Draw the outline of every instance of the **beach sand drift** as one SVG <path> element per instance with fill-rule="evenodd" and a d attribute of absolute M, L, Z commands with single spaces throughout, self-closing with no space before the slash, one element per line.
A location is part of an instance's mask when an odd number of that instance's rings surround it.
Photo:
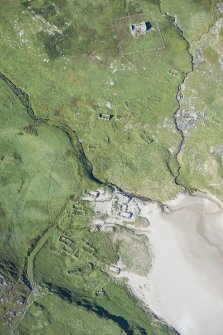
<path fill-rule="evenodd" d="M 175 327 L 183 335 L 223 335 L 223 213 L 219 202 L 215 199 L 196 195 L 194 196 L 181 196 L 167 204 L 169 210 L 165 213 L 160 210 L 159 206 L 154 206 L 146 215 L 150 222 L 150 228 L 146 234 L 150 241 L 153 260 L 151 269 L 147 277 L 141 277 L 132 273 L 124 272 L 120 275 L 128 278 L 128 283 L 134 294 L 146 304 L 159 317 Z"/>

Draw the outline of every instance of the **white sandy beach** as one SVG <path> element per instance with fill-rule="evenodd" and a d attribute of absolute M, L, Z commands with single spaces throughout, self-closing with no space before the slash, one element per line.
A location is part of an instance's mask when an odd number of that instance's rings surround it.
<path fill-rule="evenodd" d="M 151 224 L 147 235 L 150 241 L 153 255 L 153 264 L 148 277 L 141 277 L 135 274 L 121 272 L 120 276 L 128 278 L 130 287 L 135 294 L 139 298 L 159 316 L 172 325 L 183 335 L 223 335 L 223 216 L 220 204 L 214 199 L 198 196 L 181 196 L 167 204 L 170 209 L 169 213 L 161 213 L 159 206 L 153 206 L 146 214 Z"/>
<path fill-rule="evenodd" d="M 148 271 L 148 275 L 144 277 L 125 271 L 125 267 L 120 260 L 115 266 L 115 276 L 128 278 L 128 285 L 134 294 L 158 316 L 173 326 L 183 335 L 223 335 L 223 211 L 220 203 L 214 196 L 198 194 L 191 196 L 181 195 L 166 204 L 164 213 L 157 204 L 138 199 L 137 197 L 132 198 L 122 194 L 117 190 L 112 193 L 99 189 L 96 194 L 92 193 L 85 198 L 93 204 L 95 211 L 107 215 L 107 219 L 105 220 L 95 218 L 92 223 L 94 227 L 99 227 L 103 230 L 117 225 L 121 225 L 128 220 L 128 226 L 138 234 L 144 234 L 148 237 L 150 244 L 149 252 L 152 257 L 152 266 Z M 134 227 L 134 223 L 137 217 L 145 217 L 150 223 L 149 227 Z"/>

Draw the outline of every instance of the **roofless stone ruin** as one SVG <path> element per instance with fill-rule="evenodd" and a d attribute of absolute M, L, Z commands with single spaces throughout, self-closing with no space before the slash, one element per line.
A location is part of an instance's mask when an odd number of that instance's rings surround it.
<path fill-rule="evenodd" d="M 150 22 L 140 22 L 142 23 L 132 24 L 130 26 L 131 32 L 134 37 L 137 38 L 142 37 L 140 36 L 145 36 L 148 30 L 149 30 L 153 27 L 152 26 Z"/>

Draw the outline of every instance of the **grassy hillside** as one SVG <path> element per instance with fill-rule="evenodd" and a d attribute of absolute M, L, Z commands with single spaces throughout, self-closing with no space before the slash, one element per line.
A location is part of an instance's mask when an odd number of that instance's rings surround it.
<path fill-rule="evenodd" d="M 108 277 L 107 271 L 110 265 L 118 261 L 118 256 L 110 236 L 99 232 L 94 234 L 90 232 L 90 224 L 93 214 L 92 210 L 80 198 L 89 189 L 93 189 L 101 183 L 92 176 L 92 168 L 85 156 L 81 144 L 77 139 L 76 134 L 63 124 L 39 117 L 33 110 L 29 97 L 1 73 L 0 84 L 1 100 L 1 144 L 0 148 L 1 166 L 1 241 L 0 245 L 1 295 L 1 333 L 6 334 L 46 334 L 65 334 L 69 333 L 84 334 L 173 334 L 173 330 L 158 322 L 151 312 L 142 308 L 127 290 L 123 283 L 116 283 Z"/>
<path fill-rule="evenodd" d="M 184 143 L 179 158 L 181 166 L 181 170 L 179 181 L 188 187 L 193 190 L 207 191 L 215 195 L 223 201 L 222 182 L 222 164 L 223 160 L 222 141 L 222 59 L 222 40 L 223 23 L 220 12 L 217 10 L 216 1 L 205 2 L 199 1 L 193 3 L 193 14 L 188 18 L 180 8 L 174 5 L 174 1 L 168 3 L 164 0 L 161 1 L 163 10 L 168 10 L 172 15 L 177 17 L 177 20 L 183 30 L 185 35 L 192 42 L 191 51 L 193 56 L 194 70 L 188 76 L 182 91 L 181 107 L 179 111 L 177 119 L 184 133 L 185 137 Z M 186 6 L 189 6 L 190 2 L 186 1 L 181 4 L 186 11 Z M 192 25 L 192 20 L 196 20 L 196 25 Z"/>
<path fill-rule="evenodd" d="M 83 145 L 86 155 L 93 165 L 94 174 L 99 180 L 112 182 L 130 191 L 158 199 L 165 199 L 173 196 L 180 191 L 173 182 L 167 167 L 168 158 L 172 159 L 180 137 L 173 126 L 172 115 L 177 107 L 176 98 L 177 90 L 185 75 L 191 68 L 191 58 L 187 51 L 188 46 L 178 30 L 167 16 L 161 14 L 156 1 L 125 2 L 121 1 L 104 2 L 96 1 L 95 5 L 87 1 L 75 2 L 68 0 L 55 3 L 54 10 L 49 1 L 15 2 L 6 1 L 3 5 L 1 30 L 3 36 L 0 42 L 4 52 L 1 58 L 2 71 L 31 96 L 34 109 L 40 115 L 69 124 L 76 132 Z M 130 33 L 130 23 L 142 22 L 141 20 L 151 21 L 154 30 L 150 30 L 145 37 L 135 40 Z M 108 122 L 98 119 L 100 113 L 112 114 L 113 118 Z M 130 11 L 133 16 L 125 18 Z"/>
<path fill-rule="evenodd" d="M 90 228 L 94 212 L 81 198 L 86 191 L 96 189 L 99 185 L 107 188 L 113 184 L 130 193 L 162 201 L 172 198 L 184 190 L 181 184 L 191 189 L 208 190 L 223 199 L 222 186 L 221 98 L 222 86 L 222 22 L 218 23 L 217 31 L 208 31 L 221 14 L 216 10 L 215 1 L 172 1 L 76 0 L 2 0 L 0 8 L 0 45 L 1 49 L 0 88 L 0 152 L 1 174 L 0 218 L 1 222 L 0 263 L 1 304 L 0 333 L 29 335 L 52 334 L 115 334 L 139 335 L 152 334 L 174 334 L 174 330 L 159 322 L 153 314 L 138 303 L 128 291 L 124 282 L 117 282 L 109 276 L 109 265 L 116 263 L 120 254 L 126 262 L 126 268 L 142 274 L 143 270 L 134 257 L 132 246 L 141 253 L 146 249 L 145 241 L 127 230 L 116 232 L 116 244 L 110 233 L 92 232 Z M 153 26 L 145 35 L 137 39 L 132 36 L 130 26 L 145 21 Z M 145 258 L 143 266 L 148 267 L 150 260 Z M 120 238 L 125 233 L 125 244 Z"/>

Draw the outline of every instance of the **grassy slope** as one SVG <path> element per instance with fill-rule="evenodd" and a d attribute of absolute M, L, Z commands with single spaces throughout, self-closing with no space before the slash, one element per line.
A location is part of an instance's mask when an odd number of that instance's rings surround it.
<path fill-rule="evenodd" d="M 80 306 L 88 308 L 100 317 L 104 315 L 105 319 L 111 320 L 123 330 L 127 334 L 172 334 L 171 330 L 157 322 L 150 312 L 146 312 L 141 309 L 134 299 L 128 292 L 124 285 L 120 284 L 118 285 L 109 278 L 106 273 L 109 265 L 117 262 L 118 258 L 116 251 L 109 234 L 98 232 L 93 233 L 89 231 L 89 220 L 92 214 L 87 207 L 82 207 L 83 212 L 77 212 L 70 209 L 68 216 L 56 231 L 52 235 L 45 246 L 38 254 L 34 261 L 34 275 L 36 283 L 48 288 L 52 292 L 57 293 L 63 300 Z M 60 236 L 67 236 L 71 242 L 67 248 L 61 240 Z M 80 328 L 78 334 L 85 334 Z M 40 317 L 39 324 L 44 321 Z M 100 334 L 101 329 L 97 330 Z M 108 328 L 107 332 L 112 331 Z"/>
<path fill-rule="evenodd" d="M 98 0 L 93 8 L 86 12 L 87 1 L 76 2 L 75 7 L 72 1 L 63 1 L 58 13 L 47 14 L 44 3 L 39 1 L 35 4 L 21 6 L 18 2 L 4 2 L 1 46 L 5 49 L 2 58 L 2 70 L 20 86 L 31 95 L 34 108 L 40 114 L 67 122 L 75 130 L 82 141 L 87 156 L 93 164 L 95 176 L 104 181 L 109 181 L 133 192 L 161 199 L 171 197 L 179 191 L 166 168 L 167 155 L 177 146 L 179 138 L 172 124 L 172 115 L 177 106 L 175 98 L 178 86 L 186 73 L 190 70 L 190 57 L 186 51 L 187 45 L 169 19 L 159 13 L 159 7 L 141 0 L 134 10 L 138 11 L 137 7 L 148 13 L 145 18 L 152 21 L 156 30 L 142 40 L 135 42 L 131 39 L 128 45 L 122 48 L 121 55 L 118 51 L 129 28 L 129 20 L 113 21 L 112 19 L 128 14 L 128 6 L 123 1 L 109 2 L 104 6 Z M 112 103 L 113 119 L 107 123 L 97 119 L 100 112 L 109 112 L 105 105 L 108 101 Z M 158 28 L 158 21 L 167 49 L 150 50 L 162 46 L 162 41 Z M 141 53 L 125 54 L 134 48 L 146 50 Z M 92 12 L 100 10 L 100 14 L 92 21 Z M 178 72 L 176 76 L 169 74 L 170 69 Z M 66 32 L 67 26 L 72 27 L 70 35 Z M 92 35 L 84 31 L 89 29 L 93 30 Z M 170 127 L 162 127 L 167 122 Z M 61 40 L 68 41 L 64 46 Z M 51 40 L 46 42 L 46 36 Z M 95 56 L 100 56 L 100 62 Z M 7 11 L 11 15 L 4 15 Z M 63 30 L 61 34 L 56 31 Z M 109 85 L 112 80 L 114 85 Z M 95 39 L 95 43 L 89 42 Z"/>
<path fill-rule="evenodd" d="M 79 162 L 70 148 L 70 144 L 68 139 L 63 132 L 54 127 L 44 123 L 39 123 L 31 119 L 27 114 L 26 110 L 2 80 L 1 81 L 1 155 L 1 167 L 2 171 L 1 182 L 1 193 L 2 219 L 4 223 L 2 232 L 5 238 L 1 239 L 2 251 L 4 246 L 6 258 L 11 252 L 15 252 L 15 256 L 11 255 L 13 260 L 21 271 L 22 267 L 19 256 L 23 259 L 27 252 L 27 248 L 32 238 L 36 237 L 42 234 L 48 225 L 52 223 L 59 214 L 62 208 L 71 194 L 81 195 L 83 191 L 82 177 L 79 171 Z M 21 251 L 17 255 L 17 248 Z"/>
<path fill-rule="evenodd" d="M 73 133 L 73 148 L 63 127 L 47 121 L 36 121 L 29 116 L 25 107 L 12 90 L 13 86 L 8 86 L 1 78 L 0 82 L 1 102 L 1 183 L 1 242 L 0 246 L 1 262 L 1 271 L 10 282 L 3 293 L 3 305 L 1 305 L 1 313 L 21 313 L 4 319 L 7 326 L 3 331 L 6 335 L 8 326 L 15 334 L 41 334 L 43 328 L 46 334 L 75 332 L 77 334 L 97 333 L 112 334 L 121 334 L 122 329 L 127 334 L 172 334 L 173 331 L 158 323 L 149 311 L 144 311 L 127 291 L 125 287 L 108 280 L 106 272 L 108 265 L 117 261 L 117 255 L 109 237 L 100 233 L 96 236 L 89 232 L 89 223 L 93 214 L 78 198 L 85 190 L 97 186 L 90 178 L 86 162 L 83 166 L 84 159 L 80 159 L 80 150 Z M 63 233 L 70 234 L 70 238 L 75 239 L 75 259 L 65 252 L 63 243 L 58 239 Z M 22 273 L 26 276 L 34 290 L 32 294 L 22 281 Z M 22 305 L 18 302 L 21 295 L 27 298 L 27 305 Z M 49 237 L 42 243 L 41 235 Z M 41 242 L 42 249 L 37 249 Z M 121 320 L 121 327 L 116 319 Z M 36 289 L 41 293 L 36 295 Z M 60 313 L 62 307 L 65 313 Z M 100 308 L 104 311 L 99 313 Z"/>
<path fill-rule="evenodd" d="M 84 309 L 74 304 L 69 304 L 68 302 L 61 300 L 57 295 L 47 295 L 44 297 L 31 307 L 25 321 L 21 326 L 20 329 L 21 334 L 28 334 L 31 332 L 34 334 L 41 334 L 42 331 L 47 335 L 55 334 L 56 335 L 65 334 L 65 330 L 71 334 L 84 334 L 88 335 L 92 334 L 121 335 L 121 329 L 111 321 L 98 317 L 93 313 L 88 312 Z M 63 318 L 65 314 L 67 318 Z"/>
<path fill-rule="evenodd" d="M 196 110 L 204 114 L 204 120 L 196 122 L 196 128 L 188 131 L 180 157 L 181 171 L 180 182 L 195 190 L 208 191 L 223 200 L 222 175 L 222 162 L 219 154 L 213 154 L 213 148 L 219 148 L 222 144 L 222 119 L 221 115 L 222 103 L 222 66 L 220 63 L 222 52 L 223 40 L 221 34 L 222 29 L 217 29 L 216 33 L 207 32 L 218 18 L 220 13 L 216 11 L 216 2 L 209 3 L 193 2 L 193 13 L 189 18 L 182 14 L 185 12 L 180 10 L 176 5 L 174 8 L 174 1 L 170 4 L 163 0 L 162 5 L 164 10 L 168 10 L 171 14 L 177 16 L 179 24 L 183 30 L 185 35 L 192 43 L 191 52 L 196 55 L 198 49 L 202 59 L 202 63 L 198 63 L 195 56 L 195 70 L 188 76 L 183 93 L 184 96 L 181 102 L 182 109 L 186 110 L 190 109 L 190 103 L 195 103 Z M 184 1 L 181 6 L 184 8 L 191 5 L 189 1 Z M 196 29 L 192 29 L 193 23 L 196 19 Z"/>
<path fill-rule="evenodd" d="M 32 334 L 41 334 L 42 328 L 50 334 L 59 331 L 61 325 L 66 332 L 86 334 L 86 328 L 93 333 L 98 330 L 94 328 L 94 321 L 109 334 L 119 334 L 121 330 L 114 316 L 121 316 L 126 334 L 167 334 L 172 332 L 154 321 L 152 315 L 142 310 L 125 288 L 108 280 L 106 273 L 109 264 L 117 261 L 117 255 L 109 237 L 98 233 L 89 233 L 88 224 L 92 214 L 85 208 L 83 218 L 77 210 L 83 206 L 79 201 L 73 211 L 70 195 L 79 196 L 88 188 L 96 187 L 84 168 L 79 146 L 74 135 L 74 151 L 65 133 L 53 125 L 64 122 L 74 129 L 81 140 L 87 156 L 92 163 L 95 176 L 104 181 L 112 182 L 130 191 L 162 200 L 173 196 L 179 191 L 165 166 L 169 153 L 174 170 L 173 154 L 178 144 L 179 136 L 173 127 L 172 115 L 177 106 L 175 98 L 178 86 L 191 67 L 187 46 L 179 31 L 166 16 L 161 15 L 155 1 L 128 5 L 124 1 L 104 2 L 97 1 L 95 6 L 85 1 L 77 2 L 56 0 L 53 9 L 47 1 L 37 1 L 28 5 L 19 1 L 3 1 L 0 9 L 1 25 L 1 69 L 20 87 L 30 94 L 35 111 L 40 115 L 50 117 L 51 122 L 37 123 L 27 116 L 25 109 L 5 84 L 1 82 L 1 106 L 2 124 L 1 139 L 2 193 L 1 206 L 2 236 L 1 243 L 2 267 L 5 259 L 10 260 L 15 267 L 14 289 L 26 292 L 19 279 L 25 264 L 25 259 L 37 242 L 35 238 L 41 235 L 49 225 L 55 224 L 55 228 L 44 245 L 28 264 L 28 277 L 43 287 L 40 297 L 29 296 L 37 302 L 32 305 L 17 330 L 26 335 L 32 330 Z M 182 3 L 186 11 L 179 10 L 173 0 L 169 8 L 162 0 L 171 15 L 177 14 L 181 20 L 187 35 L 197 39 L 212 21 L 212 11 L 207 12 L 199 3 L 188 9 L 186 1 Z M 111 19 L 131 13 L 131 15 L 141 10 L 149 13 L 147 17 L 156 27 L 153 38 L 126 45 L 121 39 L 129 24 L 124 20 L 115 26 Z M 190 138 L 183 157 L 182 181 L 191 187 L 199 187 L 210 183 L 210 179 L 204 178 L 188 165 L 189 147 L 196 145 L 196 149 L 203 158 L 203 142 L 207 129 L 213 135 L 213 127 L 211 121 L 205 129 L 199 126 Z M 62 233 L 61 229 L 70 232 L 70 238 L 75 240 L 75 256 L 74 260 L 59 239 Z M 188 21 L 197 22 L 196 15 L 206 15 L 207 21 L 201 20 L 193 36 L 187 20 L 179 14 L 189 12 L 193 9 Z M 109 110 L 105 105 L 107 101 L 112 103 L 113 119 L 107 123 L 98 119 L 98 113 Z M 162 44 L 156 20 L 158 20 L 166 45 L 166 49 L 150 50 L 159 42 L 159 48 Z M 107 313 L 107 319 L 99 317 L 99 306 Z M 212 103 L 217 113 L 219 106 L 219 100 L 212 98 Z M 141 53 L 126 54 L 140 47 L 146 50 Z M 64 213 L 64 205 L 70 214 L 59 224 Z M 211 101 L 207 99 L 207 111 L 213 112 Z M 207 86 L 206 91 L 214 97 L 216 93 Z M 209 50 L 206 54 L 209 60 L 215 58 Z M 67 312 L 59 316 L 57 312 L 63 308 Z M 11 309 L 18 308 L 12 298 Z M 73 325 L 72 316 L 78 322 Z M 5 266 L 5 271 L 9 271 L 9 265 Z M 170 126 L 163 127 L 164 122 Z M 175 75 L 168 73 L 174 70 Z M 92 15 L 100 11 L 100 15 Z M 117 52 L 121 46 L 121 54 Z"/>
<path fill-rule="evenodd" d="M 191 188 L 192 188 L 204 191 L 206 190 L 218 196 L 221 200 L 223 199 L 222 184 L 222 164 L 220 155 L 212 153 L 212 148 L 219 148 L 222 144 L 222 120 L 221 113 L 222 95 L 221 93 L 223 88 L 221 80 L 221 70 L 219 65 L 215 65 L 205 64 L 207 71 L 203 72 L 196 71 L 188 82 L 189 88 L 186 93 L 190 98 L 191 94 L 191 90 L 194 89 L 193 94 L 195 93 L 198 97 L 199 109 L 205 113 L 205 118 L 204 122 L 199 122 L 196 128 L 186 140 L 181 156 L 182 165 L 181 180 Z M 209 68 L 213 69 L 211 75 L 209 75 Z"/>
<path fill-rule="evenodd" d="M 164 0 L 160 1 L 162 9 L 163 10 L 168 12 L 172 15 L 177 17 L 177 21 L 184 33 L 185 38 L 189 41 L 190 45 L 192 45 L 201 38 L 204 33 L 208 31 L 208 30 L 216 20 L 216 16 L 218 15 L 216 5 L 219 2 L 216 0 L 193 0 L 183 1 L 179 4 L 178 0 L 170 0 L 172 1 Z"/>

